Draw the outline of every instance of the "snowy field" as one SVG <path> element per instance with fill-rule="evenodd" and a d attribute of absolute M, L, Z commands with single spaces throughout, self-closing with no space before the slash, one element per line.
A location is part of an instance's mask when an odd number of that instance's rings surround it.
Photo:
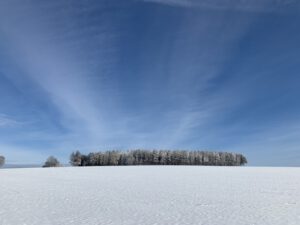
<path fill-rule="evenodd" d="M 141 225 L 264 225 L 300 225 L 300 168 L 272 168 L 238 167 L 154 166 L 138 166 L 136 167 L 100 167 L 78 168 L 53 168 L 45 169 L 41 168 L 27 169 L 0 169 L 0 225 Z"/>

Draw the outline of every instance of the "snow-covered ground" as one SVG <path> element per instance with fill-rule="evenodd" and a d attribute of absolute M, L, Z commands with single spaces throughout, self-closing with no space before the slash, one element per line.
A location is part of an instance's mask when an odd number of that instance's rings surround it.
<path fill-rule="evenodd" d="M 146 225 L 237 225 L 300 225 L 300 168 L 277 168 L 231 167 L 164 166 L 137 166 L 135 167 L 97 167 L 75 168 L 62 168 L 6 169 L 0 170 L 0 225 L 6 225 Z"/>

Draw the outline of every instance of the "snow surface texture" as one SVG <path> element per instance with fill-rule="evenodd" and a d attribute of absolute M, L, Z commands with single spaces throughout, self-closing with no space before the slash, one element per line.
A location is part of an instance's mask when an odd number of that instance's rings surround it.
<path fill-rule="evenodd" d="M 106 167 L 27 169 L 0 169 L 0 225 L 144 225 L 248 225 L 300 225 L 300 168 L 277 168 L 231 167 L 171 166 L 135 166 L 131 167 Z"/>

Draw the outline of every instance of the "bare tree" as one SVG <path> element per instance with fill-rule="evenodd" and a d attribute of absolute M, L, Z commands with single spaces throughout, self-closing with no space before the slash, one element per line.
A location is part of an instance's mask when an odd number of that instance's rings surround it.
<path fill-rule="evenodd" d="M 48 158 L 43 166 L 44 167 L 59 167 L 60 165 L 59 161 L 55 158 L 55 157 L 52 156 L 48 157 Z"/>

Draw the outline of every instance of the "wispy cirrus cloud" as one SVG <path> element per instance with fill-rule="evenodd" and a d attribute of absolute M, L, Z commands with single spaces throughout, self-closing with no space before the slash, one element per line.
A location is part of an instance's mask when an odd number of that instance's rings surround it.
<path fill-rule="evenodd" d="M 8 50 L 9 56 L 18 66 L 23 72 L 23 74 L 13 75 L 7 75 L 7 78 L 14 82 L 21 76 L 31 80 L 33 84 L 37 85 L 43 90 L 44 98 L 51 102 L 58 110 L 61 114 L 60 122 L 73 133 L 86 133 L 85 138 L 92 136 L 97 139 L 102 138 L 107 130 L 107 125 L 103 113 L 103 109 L 108 108 L 111 103 L 107 102 L 110 91 L 108 86 L 101 88 L 102 83 L 98 82 L 105 76 L 97 75 L 96 80 L 99 85 L 97 94 L 93 93 L 94 86 L 93 82 L 95 75 L 92 66 L 97 62 L 98 73 L 101 73 L 101 69 L 109 71 L 109 63 L 113 62 L 116 58 L 108 56 L 114 54 L 112 44 L 114 33 L 110 29 L 109 24 L 105 23 L 88 24 L 85 28 L 86 35 L 82 36 L 82 29 L 77 29 L 73 13 L 80 13 L 87 16 L 93 12 L 94 8 L 86 7 L 80 11 L 65 2 L 60 4 L 38 4 L 34 7 L 21 6 L 14 4 L 6 4 L 6 10 L 1 12 L 7 18 L 0 23 L 3 34 L 9 40 L 6 46 Z M 64 28 L 64 32 L 60 36 L 58 27 L 63 24 L 41 14 L 46 8 L 55 11 L 56 17 L 66 19 L 69 26 Z M 97 45 L 98 50 L 94 48 L 90 52 L 89 45 L 89 44 Z M 97 55 L 97 59 L 89 59 L 89 54 Z M 13 121 L 3 119 L 3 124 L 8 123 Z M 65 14 L 60 12 L 61 7 L 65 8 Z M 85 47 L 78 50 L 77 47 L 85 45 Z M 25 17 L 28 13 L 32 17 Z M 104 9 L 106 5 L 100 7 Z M 83 62 L 82 57 L 86 57 Z M 115 89 L 113 94 L 117 94 Z M 47 27 L 42 26 L 46 23 Z M 36 20 L 33 18 L 40 18 Z M 101 67 L 103 64 L 105 68 Z"/>
<path fill-rule="evenodd" d="M 149 74 L 143 67 L 139 72 L 143 77 L 136 91 L 130 91 L 130 95 L 142 95 L 142 99 L 160 98 L 159 94 L 153 94 L 153 86 L 159 84 L 150 82 L 153 76 L 169 77 L 162 102 L 166 102 L 171 106 L 162 112 L 158 109 L 151 109 L 152 104 L 146 102 L 141 106 L 153 113 L 134 114 L 134 109 L 125 110 L 120 107 L 120 100 L 122 84 L 118 87 L 117 83 L 107 82 L 109 75 L 115 76 L 120 71 L 114 71 L 118 66 L 118 43 L 115 38 L 120 34 L 113 28 L 119 24 L 109 24 L 111 14 L 106 18 L 104 23 L 99 18 L 90 16 L 93 12 L 93 7 L 82 7 L 86 10 L 79 10 L 64 3 L 52 6 L 50 2 L 46 7 L 56 12 L 60 8 L 67 8 L 65 14 L 54 14 L 62 20 L 55 21 L 40 13 L 41 8 L 38 4 L 33 7 L 28 8 L 24 6 L 11 7 L 2 14 L 9 20 L 2 20 L 2 30 L 9 40 L 7 45 L 12 58 L 24 72 L 23 76 L 30 79 L 44 91 L 44 96 L 60 113 L 60 118 L 55 118 L 72 133 L 66 136 L 66 140 L 59 145 L 69 148 L 77 145 L 81 147 L 100 146 L 114 146 L 114 139 L 118 139 L 117 146 L 132 147 L 158 147 L 169 148 L 182 146 L 184 142 L 192 136 L 195 129 L 206 129 L 208 123 L 225 107 L 220 98 L 212 97 L 202 94 L 210 85 L 210 81 L 220 75 L 227 61 L 231 57 L 234 45 L 243 35 L 252 21 L 252 18 L 233 22 L 229 28 L 223 21 L 225 15 L 219 15 L 216 19 L 213 15 L 197 16 L 197 28 L 193 24 L 196 18 L 186 15 L 180 20 L 175 33 L 171 41 L 165 45 L 160 44 L 160 50 L 154 53 L 159 57 L 150 62 L 147 55 L 141 54 L 141 62 L 145 65 L 153 64 Z M 98 22 L 89 24 L 84 28 L 76 26 L 76 21 L 82 23 L 82 20 L 73 18 L 74 10 L 81 15 Z M 193 6 L 195 1 L 166 1 L 167 3 L 185 6 Z M 62 33 L 56 28 L 64 25 L 59 21 L 64 21 L 69 25 L 62 28 Z M 206 20 L 214 21 L 212 27 L 207 26 Z M 133 98 L 125 98 L 126 103 L 134 102 Z M 149 54 L 154 50 L 145 47 L 145 51 Z M 162 58 L 164 52 L 168 52 L 168 58 Z M 19 77 L 8 77 L 14 82 Z M 93 65 L 97 65 L 97 69 L 93 70 Z M 197 49 L 193 44 L 197 42 Z M 32 16 L 26 19 L 27 14 Z M 216 107 L 209 103 L 214 102 Z M 164 127 L 159 129 L 158 124 Z M 207 36 L 211 37 L 209 42 Z"/>
<path fill-rule="evenodd" d="M 146 2 L 150 2 L 159 4 L 163 4 L 175 7 L 185 7 L 189 8 L 189 7 L 206 9 L 221 10 L 245 11 L 252 12 L 283 12 L 288 9 L 299 10 L 300 6 L 299 2 L 295 0 L 283 1 L 285 0 L 251 0 L 247 1 L 239 0 L 199 0 L 201 1 L 195 0 L 143 0 Z"/>
<path fill-rule="evenodd" d="M 21 124 L 20 122 L 12 118 L 7 115 L 3 114 L 0 114 L 0 128 L 11 127 L 17 126 Z"/>
<path fill-rule="evenodd" d="M 283 142 L 285 138 L 278 127 L 274 127 L 274 135 L 268 135 L 270 127 L 282 116 L 279 109 L 286 109 L 287 105 L 275 103 L 285 94 L 297 96 L 295 80 L 279 79 L 279 74 L 286 74 L 286 70 L 274 69 L 274 65 L 290 65 L 289 71 L 292 76 L 298 57 L 296 50 L 298 36 L 289 17 L 281 25 L 277 16 L 273 22 L 268 15 L 248 12 L 279 12 L 283 9 L 298 5 L 293 1 L 286 2 L 269 0 L 255 1 L 220 0 L 204 1 L 185 0 L 105 1 L 90 0 L 82 2 L 54 0 L 50 2 L 30 0 L 23 4 L 18 0 L 0 3 L 1 57 L 0 76 L 7 85 L 0 83 L 0 91 L 10 99 L 0 98 L 1 106 L 6 106 L 6 112 L 13 112 L 21 118 L 27 118 L 34 122 L 25 124 L 24 129 L 4 129 L 0 143 L 6 150 L 5 154 L 22 160 L 22 149 L 39 160 L 47 154 L 53 154 L 64 157 L 65 162 L 72 150 L 79 149 L 86 152 L 96 150 L 116 148 L 176 148 L 231 150 L 241 151 L 245 149 L 249 152 L 260 144 L 266 148 Z M 2 118 L 3 127 L 14 123 L 12 118 Z M 171 7 L 152 7 L 151 3 L 181 7 L 175 10 Z M 278 137 L 276 141 L 263 142 L 259 137 Z M 288 139 L 296 142 L 296 135 L 289 135 Z M 245 146 L 247 141 L 252 141 L 252 145 Z M 286 46 L 287 43 L 293 43 L 293 47 Z M 280 40 L 290 40 L 283 44 Z M 273 52 L 278 46 L 283 48 Z M 291 132 L 287 127 L 284 132 Z"/>
<path fill-rule="evenodd" d="M 53 104 L 61 114 L 60 122 L 75 135 L 81 136 L 85 143 L 110 143 L 116 136 L 127 141 L 121 141 L 125 146 L 137 145 L 148 146 L 154 145 L 152 139 L 157 141 L 156 146 L 174 147 L 181 139 L 185 139 L 191 132 L 191 123 L 198 124 L 203 120 L 204 115 L 213 115 L 212 110 L 193 108 L 198 97 L 191 97 L 206 88 L 209 80 L 217 76 L 222 66 L 215 67 L 215 62 L 223 64 L 234 41 L 242 35 L 245 28 L 244 23 L 237 24 L 231 28 L 231 32 L 228 36 L 226 30 L 209 30 L 204 23 L 199 24 L 197 29 L 189 24 L 191 18 L 187 18 L 178 28 L 177 35 L 171 45 L 170 58 L 166 61 L 167 73 L 172 75 L 169 81 L 167 95 L 175 101 L 180 101 L 175 113 L 169 109 L 165 113 L 169 118 L 162 133 L 171 134 L 172 138 L 162 137 L 155 129 L 151 132 L 130 129 L 131 123 L 138 124 L 142 127 L 151 126 L 147 121 L 147 115 L 138 116 L 130 114 L 123 114 L 118 105 L 119 89 L 114 88 L 114 85 L 110 86 L 110 82 L 102 84 L 101 80 L 105 81 L 110 68 L 114 67 L 118 57 L 116 53 L 114 38 L 118 33 L 107 23 L 89 24 L 84 30 L 93 32 L 88 36 L 81 37 L 82 29 L 66 27 L 67 32 L 57 36 L 57 27 L 61 26 L 60 22 L 51 21 L 40 13 L 38 6 L 30 8 L 18 6 L 17 10 L 21 14 L 9 13 L 12 8 L 3 13 L 10 19 L 1 21 L 3 32 L 9 41 L 7 45 L 12 58 L 24 72 L 23 76 L 27 77 L 44 90 L 45 98 Z M 187 59 L 198 56 L 198 50 L 193 49 L 192 45 L 186 46 L 181 45 L 187 41 L 193 42 L 202 39 L 202 34 L 207 32 L 211 35 L 223 33 L 223 37 L 217 42 L 206 43 L 202 48 L 201 63 L 197 66 L 187 66 L 192 63 Z M 183 90 L 185 93 L 174 94 L 178 88 L 190 86 L 195 78 L 200 85 Z M 98 50 L 93 49 L 89 52 L 87 40 L 96 41 Z M 152 90 L 152 86 L 147 87 L 147 81 L 142 81 L 140 87 L 151 90 L 143 97 L 148 98 Z M 89 16 L 93 9 L 88 6 L 88 10 L 76 12 Z M 22 20 L 22 17 L 30 13 L 32 17 L 41 18 L 31 22 L 32 18 Z M 67 15 L 61 16 L 70 24 L 74 23 Z M 185 53 L 187 60 L 183 61 L 177 57 Z M 40 21 L 47 24 L 51 29 L 42 28 Z M 112 121 L 112 112 L 116 113 L 118 120 Z M 97 64 L 97 72 L 90 68 L 92 64 Z M 98 57 L 88 59 L 90 53 L 94 53 Z M 184 32 L 192 33 L 191 38 L 186 38 Z M 93 81 L 96 76 L 98 85 L 94 85 Z M 221 20 L 215 27 L 219 28 L 222 24 Z M 16 77 L 8 77 L 13 81 L 19 79 Z M 72 16 L 72 7 L 67 12 Z M 159 118 L 155 117 L 155 122 L 160 123 Z M 84 61 L 80 61 L 82 57 L 87 57 Z M 189 74 L 188 79 L 182 74 Z M 162 64 L 157 60 L 156 65 Z M 14 21 L 13 25 L 7 21 Z M 29 26 L 29 22 L 36 26 Z M 226 47 L 221 46 L 226 42 Z M 144 63 L 149 63 L 145 58 Z M 201 77 L 196 76 L 201 72 Z M 216 56 L 215 51 L 220 52 Z M 59 38 L 59 42 L 54 41 Z M 174 125 L 179 120 L 178 125 Z"/>

